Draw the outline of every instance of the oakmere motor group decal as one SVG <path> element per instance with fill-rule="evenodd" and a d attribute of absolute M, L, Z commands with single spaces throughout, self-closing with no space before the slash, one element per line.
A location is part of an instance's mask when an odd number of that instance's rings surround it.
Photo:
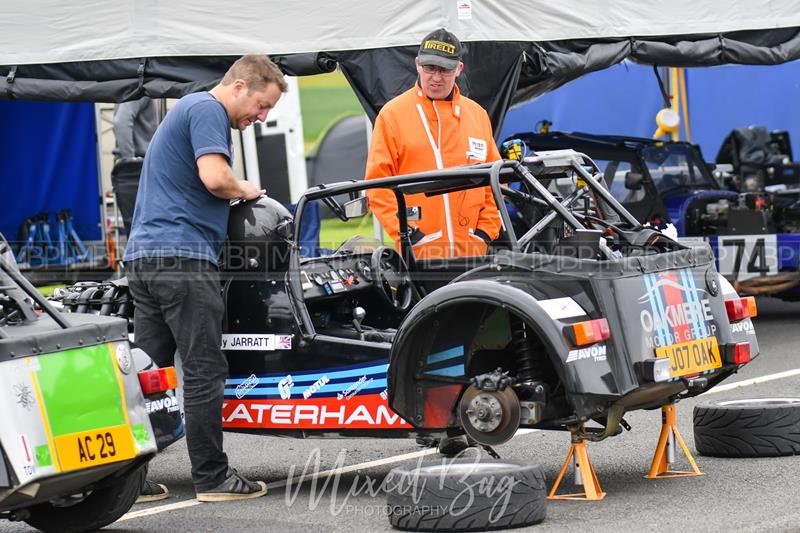
<path fill-rule="evenodd" d="M 309 371 L 262 375 L 236 376 L 229 377 L 226 382 L 223 410 L 223 425 L 227 428 L 342 429 L 407 428 L 412 427 L 389 407 L 386 393 L 388 364 L 384 359 L 366 364 Z"/>
<path fill-rule="evenodd" d="M 687 269 L 647 274 L 643 277 L 645 292 L 637 301 L 645 306 L 639 314 L 640 325 L 646 334 L 645 338 L 649 348 L 668 346 L 674 344 L 711 337 L 716 334 L 716 326 L 713 322 L 711 304 L 704 290 L 697 287 L 691 270 Z"/>

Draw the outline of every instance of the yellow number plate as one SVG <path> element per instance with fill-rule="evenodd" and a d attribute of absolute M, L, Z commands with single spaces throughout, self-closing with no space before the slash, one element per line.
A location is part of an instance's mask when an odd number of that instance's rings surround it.
<path fill-rule="evenodd" d="M 676 344 L 664 347 L 656 348 L 656 357 L 669 357 L 671 364 L 671 377 L 677 377 L 722 367 L 722 364 L 718 344 L 715 336 Z"/>
<path fill-rule="evenodd" d="M 137 455 L 131 431 L 128 425 L 120 425 L 100 429 L 64 435 L 54 438 L 60 464 L 63 471 L 75 470 L 130 459 Z"/>

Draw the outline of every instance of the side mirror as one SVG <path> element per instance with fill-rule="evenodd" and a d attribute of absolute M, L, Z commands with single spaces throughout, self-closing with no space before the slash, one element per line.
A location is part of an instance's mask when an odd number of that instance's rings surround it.
<path fill-rule="evenodd" d="M 369 204 L 367 196 L 363 196 L 349 201 L 344 204 L 343 207 L 345 215 L 348 219 L 362 217 L 369 213 Z"/>
<path fill-rule="evenodd" d="M 641 173 L 629 171 L 625 175 L 625 187 L 630 190 L 638 190 L 642 188 L 642 184 L 644 180 L 644 177 Z"/>
<path fill-rule="evenodd" d="M 291 240 L 294 238 L 294 234 L 295 228 L 293 219 L 289 218 L 285 218 L 284 220 L 279 223 L 275 229 L 275 231 L 282 239 L 287 240 Z"/>

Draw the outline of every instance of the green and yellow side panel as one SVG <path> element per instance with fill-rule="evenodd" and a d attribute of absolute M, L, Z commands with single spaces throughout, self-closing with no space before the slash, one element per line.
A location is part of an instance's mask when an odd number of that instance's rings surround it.
<path fill-rule="evenodd" d="M 0 391 L 4 396 L 0 404 L 0 438 L 4 449 L 21 484 L 43 476 L 127 460 L 143 454 L 155 453 L 157 448 L 135 371 L 130 363 L 130 350 L 126 340 L 72 349 L 61 352 L 21 358 L 0 363 Z M 128 364 L 118 363 L 119 359 Z"/>

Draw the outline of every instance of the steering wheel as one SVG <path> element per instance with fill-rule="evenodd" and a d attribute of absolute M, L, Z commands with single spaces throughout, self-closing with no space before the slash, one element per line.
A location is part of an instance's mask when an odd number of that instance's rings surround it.
<path fill-rule="evenodd" d="M 380 246 L 372 253 L 371 260 L 372 276 L 383 299 L 397 311 L 404 312 L 410 308 L 414 297 L 415 291 L 413 287 L 410 273 L 405 262 L 395 249 L 385 246 Z"/>

